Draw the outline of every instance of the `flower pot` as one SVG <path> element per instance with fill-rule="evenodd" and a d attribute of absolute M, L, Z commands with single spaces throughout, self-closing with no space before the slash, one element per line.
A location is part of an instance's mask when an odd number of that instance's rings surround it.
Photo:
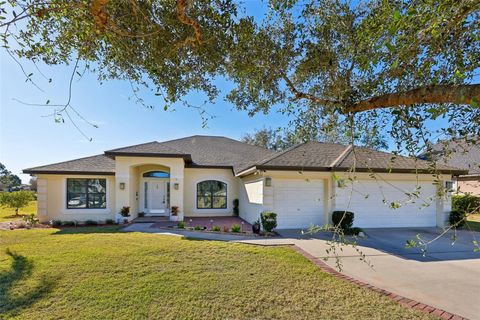
<path fill-rule="evenodd" d="M 177 215 L 171 215 L 169 218 L 170 221 L 181 221 L 180 217 Z"/>

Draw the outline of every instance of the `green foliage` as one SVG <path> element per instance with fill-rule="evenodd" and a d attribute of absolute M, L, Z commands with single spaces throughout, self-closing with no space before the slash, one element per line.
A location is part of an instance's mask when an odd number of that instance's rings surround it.
<path fill-rule="evenodd" d="M 12 189 L 10 188 L 18 186 L 21 184 L 21 180 L 18 176 L 13 174 L 8 170 L 6 168 L 1 162 L 0 165 L 0 191 L 5 190 Z"/>
<path fill-rule="evenodd" d="M 111 225 L 115 224 L 115 220 L 111 219 L 106 219 L 105 222 L 107 225 Z"/>
<path fill-rule="evenodd" d="M 197 226 L 194 227 L 194 230 L 198 231 L 203 229 L 203 228 L 197 225 Z"/>
<path fill-rule="evenodd" d="M 35 214 L 24 215 L 23 219 L 28 226 L 35 227 L 36 224 L 37 226 L 38 220 Z"/>
<path fill-rule="evenodd" d="M 186 225 L 187 224 L 183 221 L 179 221 L 177 225 L 178 228 L 181 229 L 185 229 Z"/>
<path fill-rule="evenodd" d="M 449 223 L 451 226 L 458 227 L 462 227 L 465 223 L 466 214 L 464 211 L 456 210 L 452 210 L 449 215 Z"/>
<path fill-rule="evenodd" d="M 23 208 L 27 206 L 30 202 L 34 200 L 32 192 L 28 191 L 17 191 L 13 192 L 0 192 L 0 206 L 5 206 L 11 208 L 15 210 L 15 215 L 18 215 L 18 211 Z"/>
<path fill-rule="evenodd" d="M 51 220 L 50 223 L 51 226 L 54 227 L 58 227 L 62 226 L 62 221 L 60 220 Z"/>
<path fill-rule="evenodd" d="M 221 230 L 220 226 L 212 226 L 211 231 L 218 232 L 222 231 Z"/>
<path fill-rule="evenodd" d="M 231 232 L 236 233 L 240 232 L 241 230 L 241 226 L 237 224 L 233 224 L 231 227 Z"/>
<path fill-rule="evenodd" d="M 129 211 L 130 213 L 130 207 L 128 206 L 123 206 L 121 210 L 120 209 L 120 214 L 124 217 L 128 217 L 130 216 Z"/>
<path fill-rule="evenodd" d="M 471 195 L 455 195 L 453 196 L 452 197 L 452 210 L 463 212 L 467 214 L 477 213 L 480 212 L 480 197 Z"/>
<path fill-rule="evenodd" d="M 334 211 L 332 214 L 332 221 L 335 227 L 336 226 L 345 231 L 347 231 L 351 229 L 354 221 L 354 214 L 353 212 L 345 211 Z"/>
<path fill-rule="evenodd" d="M 84 224 L 87 226 L 97 226 L 98 224 L 98 222 L 94 220 L 86 220 Z"/>
<path fill-rule="evenodd" d="M 267 232 L 272 232 L 274 228 L 278 227 L 277 226 L 277 214 L 273 212 L 269 211 L 262 211 L 260 215 L 261 222 L 263 229 Z"/>
<path fill-rule="evenodd" d="M 73 227 L 77 225 L 78 224 L 74 221 L 62 221 L 62 226 L 71 227 Z"/>

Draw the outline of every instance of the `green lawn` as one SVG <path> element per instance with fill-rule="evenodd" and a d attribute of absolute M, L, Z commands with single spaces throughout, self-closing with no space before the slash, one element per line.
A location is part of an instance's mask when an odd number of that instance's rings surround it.
<path fill-rule="evenodd" d="M 133 319 L 151 318 L 156 319 L 367 319 L 406 319 L 429 318 L 429 316 L 406 308 L 383 296 L 340 280 L 322 272 L 315 266 L 290 248 L 282 247 L 264 247 L 218 242 L 196 241 L 150 234 L 116 232 L 116 226 L 107 229 L 95 228 L 27 230 L 0 231 L 0 318 L 39 319 Z"/>
<path fill-rule="evenodd" d="M 15 216 L 15 210 L 10 208 L 0 206 L 0 222 L 16 220 L 22 219 L 22 217 L 20 216 Z M 31 201 L 29 205 L 23 209 L 19 210 L 19 215 L 24 215 L 33 213 L 37 214 L 37 201 Z"/>
<path fill-rule="evenodd" d="M 468 216 L 467 218 L 466 225 L 462 228 L 468 230 L 476 231 L 480 232 L 480 213 L 476 213 L 478 214 L 473 214 Z"/>

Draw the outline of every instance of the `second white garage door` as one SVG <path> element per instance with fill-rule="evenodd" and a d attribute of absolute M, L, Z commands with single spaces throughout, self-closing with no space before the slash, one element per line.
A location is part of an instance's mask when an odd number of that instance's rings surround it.
<path fill-rule="evenodd" d="M 346 210 L 354 212 L 354 226 L 366 228 L 405 227 L 432 227 L 436 225 L 436 204 L 435 200 L 436 192 L 436 186 L 429 182 L 419 182 L 419 197 L 410 197 L 405 193 L 412 193 L 416 191 L 417 183 L 414 181 L 382 181 L 360 180 L 354 182 L 353 193 L 349 183 L 344 189 L 337 189 L 337 194 L 335 200 L 337 210 Z M 396 209 L 392 209 L 392 202 L 401 206 Z"/>
<path fill-rule="evenodd" d="M 278 213 L 277 221 L 279 229 L 296 228 L 306 228 L 312 224 L 323 225 L 324 197 L 324 180 L 288 179 L 275 179 L 273 185 L 273 194 L 274 212 Z"/>

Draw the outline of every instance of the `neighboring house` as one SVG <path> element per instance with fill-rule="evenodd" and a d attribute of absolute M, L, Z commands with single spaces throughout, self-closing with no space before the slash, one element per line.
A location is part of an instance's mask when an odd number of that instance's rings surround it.
<path fill-rule="evenodd" d="M 439 163 L 443 165 L 451 166 L 463 169 L 467 171 L 467 173 L 455 177 L 455 183 L 454 187 L 459 193 L 476 195 L 480 196 L 480 144 L 475 144 L 467 143 L 464 141 L 440 141 L 432 146 L 432 153 L 431 157 Z M 419 157 L 425 159 L 426 159 L 428 155 L 424 154 Z"/>
<path fill-rule="evenodd" d="M 142 211 L 147 215 L 163 215 L 173 219 L 204 216 L 228 216 L 233 214 L 233 199 L 239 199 L 240 217 L 251 223 L 257 220 L 261 211 L 272 210 L 278 214 L 278 228 L 304 228 L 312 224 L 323 224 L 331 221 L 331 211 L 347 209 L 355 213 L 355 225 L 361 227 L 414 227 L 443 226 L 450 210 L 450 197 L 437 197 L 438 188 L 451 181 L 453 175 L 464 174 L 464 170 L 442 166 L 440 176 L 433 176 L 429 171 L 428 163 L 417 159 L 398 156 L 392 161 L 392 154 L 337 144 L 310 142 L 298 145 L 278 153 L 223 137 L 207 136 L 193 136 L 180 139 L 162 142 L 152 142 L 107 151 L 103 154 L 24 170 L 23 172 L 38 176 L 38 215 L 41 222 L 53 219 L 66 220 L 101 220 L 110 219 L 124 206 L 130 206 L 133 219 Z M 179 217 L 171 217 L 171 206 L 179 207 Z M 350 171 L 355 163 L 355 172 Z"/>

